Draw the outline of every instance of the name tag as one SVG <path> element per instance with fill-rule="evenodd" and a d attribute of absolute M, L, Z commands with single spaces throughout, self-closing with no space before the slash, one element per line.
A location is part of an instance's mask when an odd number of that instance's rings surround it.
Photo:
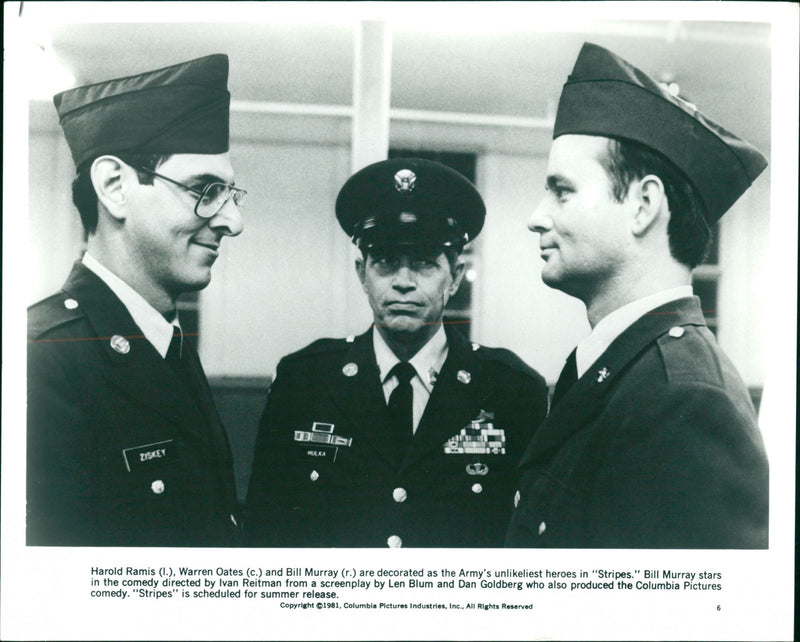
<path fill-rule="evenodd" d="M 351 447 L 353 439 L 334 434 L 335 425 L 331 423 L 314 421 L 310 431 L 294 430 L 293 438 L 297 447 L 296 452 L 299 459 L 305 461 L 313 460 L 335 462 L 337 457 L 339 447 Z"/>
<path fill-rule="evenodd" d="M 296 452 L 297 458 L 301 461 L 308 461 L 312 460 L 321 461 L 327 461 L 331 463 L 335 463 L 339 448 L 330 446 L 321 446 L 314 444 L 307 444 L 298 448 Z"/>
<path fill-rule="evenodd" d="M 123 449 L 122 453 L 127 471 L 131 472 L 136 470 L 149 468 L 155 465 L 167 463 L 171 462 L 175 458 L 174 447 L 174 440 L 167 440 Z"/>

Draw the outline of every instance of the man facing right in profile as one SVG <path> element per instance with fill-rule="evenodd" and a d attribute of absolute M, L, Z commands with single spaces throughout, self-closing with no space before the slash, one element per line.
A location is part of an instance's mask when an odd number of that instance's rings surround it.
<path fill-rule="evenodd" d="M 230 448 L 196 350 L 181 328 L 177 305 L 179 295 L 207 287 L 224 238 L 237 236 L 244 230 L 240 208 L 245 191 L 235 186 L 229 151 L 228 56 L 216 54 L 166 67 L 71 89 L 54 96 L 54 103 L 77 170 L 72 196 L 87 235 L 87 252 L 75 264 L 60 291 L 28 308 L 27 544 L 31 546 L 234 546 L 239 542 L 238 509 Z"/>
<path fill-rule="evenodd" d="M 550 415 L 536 433 L 521 461 L 521 484 L 507 538 L 507 546 L 614 548 L 766 548 L 768 544 L 768 465 L 748 390 L 709 330 L 691 286 L 691 269 L 702 261 L 710 238 L 709 226 L 718 220 L 766 167 L 766 161 L 753 147 L 709 120 L 689 104 L 666 93 L 656 81 L 607 50 L 586 43 L 561 94 L 547 170 L 546 195 L 530 220 L 529 229 L 540 234 L 544 282 L 584 301 L 592 331 L 571 354 L 557 384 Z"/>

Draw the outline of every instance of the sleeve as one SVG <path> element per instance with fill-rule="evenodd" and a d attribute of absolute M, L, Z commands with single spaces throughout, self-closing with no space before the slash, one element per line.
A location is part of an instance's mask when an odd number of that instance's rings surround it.
<path fill-rule="evenodd" d="M 672 548 L 766 548 L 768 544 L 768 465 L 752 410 L 722 388 L 709 385 L 673 385 L 648 393 L 648 404 L 629 408 L 618 414 L 620 430 L 603 433 L 614 435 L 611 443 L 594 445 L 606 455 L 600 463 L 593 495 L 597 500 L 590 509 L 594 514 L 589 524 L 602 524 L 605 532 L 596 536 L 624 547 Z"/>
<path fill-rule="evenodd" d="M 85 454 L 91 446 L 88 440 L 87 418 L 78 401 L 78 389 L 75 378 L 65 366 L 62 344 L 56 342 L 43 344 L 29 343 L 28 355 L 27 424 L 27 544 L 32 545 L 88 545 L 93 539 L 91 503 L 85 500 L 91 488 L 90 473 L 82 463 Z"/>

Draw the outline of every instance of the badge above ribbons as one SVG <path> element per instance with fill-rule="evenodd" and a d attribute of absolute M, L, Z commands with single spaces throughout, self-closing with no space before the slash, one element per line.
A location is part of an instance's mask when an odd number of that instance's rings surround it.
<path fill-rule="evenodd" d="M 471 421 L 469 425 L 462 428 L 458 434 L 453 436 L 446 441 L 443 448 L 445 454 L 451 455 L 456 454 L 479 455 L 504 455 L 506 451 L 505 447 L 506 439 L 504 430 L 493 428 L 494 413 L 481 410 L 477 418 Z M 488 474 L 489 468 L 476 457 L 475 462 L 467 465 L 465 470 L 468 474 L 482 476 Z"/>
<path fill-rule="evenodd" d="M 314 421 L 311 431 L 294 430 L 294 441 L 320 445 L 320 448 L 308 450 L 306 454 L 311 457 L 329 458 L 333 462 L 335 462 L 339 446 L 348 447 L 352 446 L 352 438 L 348 438 L 333 434 L 334 428 L 334 424 Z"/>

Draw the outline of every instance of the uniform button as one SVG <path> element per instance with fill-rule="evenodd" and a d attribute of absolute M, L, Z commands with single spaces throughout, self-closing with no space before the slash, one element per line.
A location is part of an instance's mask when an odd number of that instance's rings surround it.
<path fill-rule="evenodd" d="M 399 487 L 394 489 L 392 495 L 395 502 L 400 503 L 404 502 L 407 498 L 407 492 L 403 487 Z"/>
<path fill-rule="evenodd" d="M 315 470 L 313 470 L 310 474 L 309 478 L 312 482 L 316 482 L 319 478 L 319 473 Z"/>
<path fill-rule="evenodd" d="M 403 544 L 402 540 L 399 536 L 395 535 L 391 535 L 387 540 L 388 547 L 393 548 L 401 548 Z"/>
<path fill-rule="evenodd" d="M 79 307 L 79 302 L 72 298 L 69 298 L 64 301 L 64 306 L 66 309 L 73 310 Z"/>
<path fill-rule="evenodd" d="M 670 329 L 668 335 L 674 338 L 678 338 L 682 337 L 685 331 L 683 327 L 679 326 L 675 326 Z"/>
<path fill-rule="evenodd" d="M 348 377 L 352 377 L 356 375 L 359 369 L 357 363 L 349 362 L 343 366 L 342 371 L 343 374 Z"/>
<path fill-rule="evenodd" d="M 234 515 L 232 514 L 230 514 L 230 518 L 232 522 L 235 527 L 238 527 L 238 523 Z"/>
<path fill-rule="evenodd" d="M 472 351 L 477 351 L 480 347 L 481 346 L 477 343 L 472 343 L 471 345 Z"/>
<path fill-rule="evenodd" d="M 110 340 L 110 346 L 117 352 L 124 355 L 130 352 L 130 344 L 128 340 L 124 337 L 120 335 L 113 335 Z"/>
<path fill-rule="evenodd" d="M 545 532 L 546 528 L 546 524 L 543 520 L 539 525 L 538 530 L 538 534 L 541 535 Z"/>
<path fill-rule="evenodd" d="M 516 509 L 521 499 L 521 495 L 519 490 L 517 490 L 514 497 L 514 506 Z"/>
<path fill-rule="evenodd" d="M 151 489 L 153 493 L 158 494 L 162 494 L 165 490 L 165 486 L 163 480 L 156 480 L 151 483 Z"/>
<path fill-rule="evenodd" d="M 482 492 L 483 488 L 481 484 L 480 483 L 476 483 L 471 487 L 472 492 L 478 494 Z"/>

